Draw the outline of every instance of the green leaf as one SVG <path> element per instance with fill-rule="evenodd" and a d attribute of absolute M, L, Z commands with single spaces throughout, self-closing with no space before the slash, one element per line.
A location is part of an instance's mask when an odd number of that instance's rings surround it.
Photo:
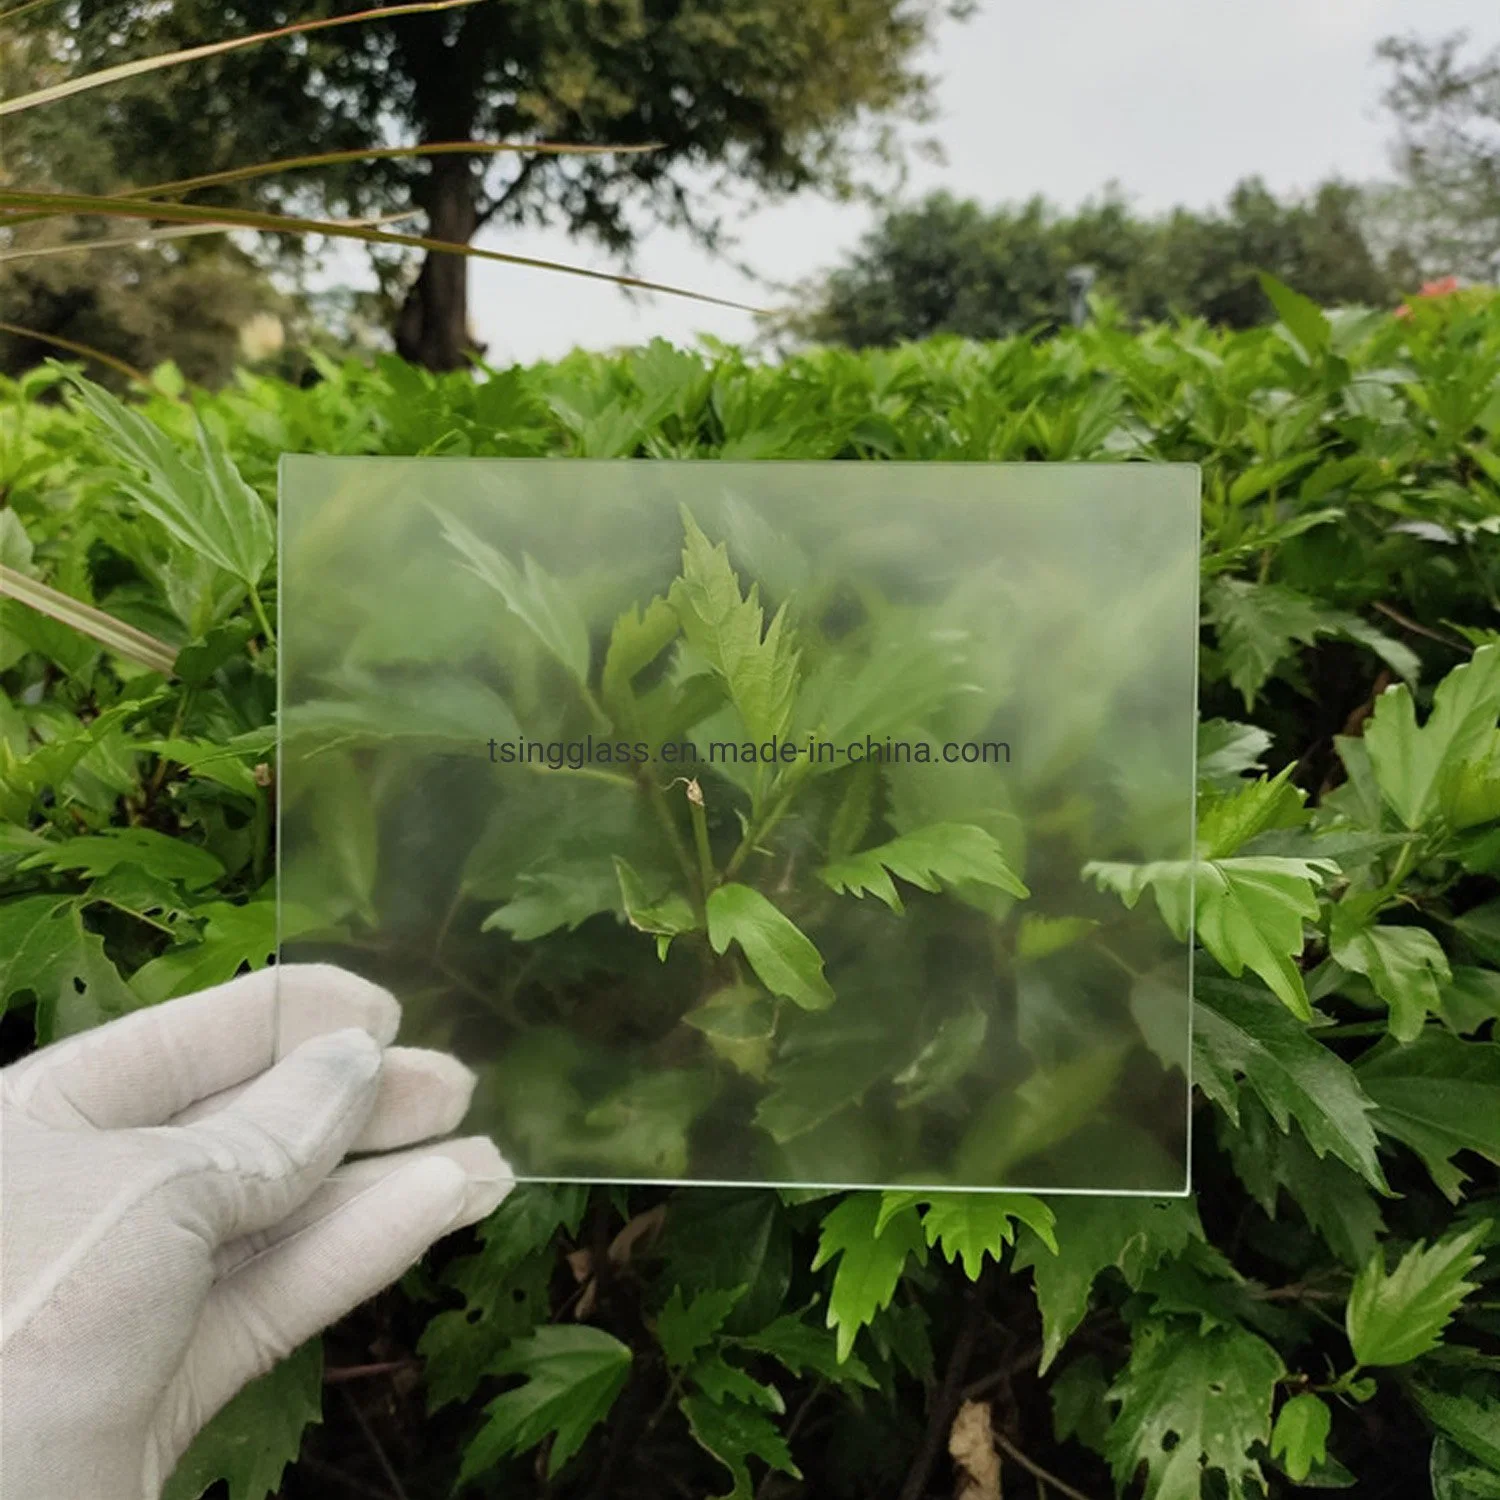
<path fill-rule="evenodd" d="M 1261 688 L 1298 643 L 1311 644 L 1326 626 L 1323 608 L 1317 601 L 1282 585 L 1256 583 L 1223 575 L 1206 585 L 1204 600 L 1207 617 L 1216 627 L 1220 648 L 1231 685 L 1242 694 L 1247 709 L 1253 707 Z"/>
<path fill-rule="evenodd" d="M 750 1406 L 732 1402 L 722 1404 L 696 1396 L 686 1396 L 679 1403 L 695 1440 L 730 1471 L 733 1483 L 722 1500 L 751 1500 L 754 1493 L 747 1462 L 750 1457 L 758 1458 L 774 1469 L 795 1478 L 801 1478 L 784 1438 L 762 1412 Z"/>
<path fill-rule="evenodd" d="M 82 916 L 84 901 L 76 897 L 43 895 L 0 901 L 0 1014 L 17 994 L 30 992 L 36 999 L 35 1036 L 40 1045 L 105 1022 L 138 1007 L 138 996 L 125 984 L 106 952 L 102 938 L 84 927 Z"/>
<path fill-rule="evenodd" d="M 1205 1334 L 1184 1325 L 1150 1321 L 1134 1329 L 1130 1362 L 1108 1398 L 1119 1405 L 1105 1443 L 1117 1485 L 1123 1488 L 1144 1464 L 1147 1470 L 1143 1500 L 1199 1500 L 1213 1471 L 1221 1475 L 1229 1500 L 1247 1500 L 1264 1492 L 1263 1475 L 1251 1452 L 1255 1445 L 1270 1441 L 1271 1408 L 1277 1382 L 1285 1372 L 1281 1358 L 1267 1342 L 1243 1329 L 1218 1329 Z"/>
<path fill-rule="evenodd" d="M 1285 1402 L 1277 1415 L 1271 1436 L 1271 1457 L 1280 1460 L 1289 1477 L 1299 1483 L 1305 1480 L 1314 1468 L 1323 1464 L 1327 1456 L 1327 1439 L 1331 1430 L 1332 1415 L 1327 1405 L 1318 1396 L 1304 1391 Z"/>
<path fill-rule="evenodd" d="M 1272 303 L 1280 320 L 1294 337 L 1306 356 L 1310 358 L 1328 349 L 1332 338 L 1332 327 L 1326 315 L 1316 303 L 1267 272 L 1259 271 L 1257 278 L 1265 294 Z"/>
<path fill-rule="evenodd" d="M 840 1361 L 836 1337 L 826 1330 L 812 1327 L 794 1313 L 781 1316 L 755 1334 L 731 1338 L 726 1341 L 777 1360 L 796 1377 L 808 1373 L 836 1384 L 853 1384 L 874 1389 L 876 1382 L 862 1361 L 851 1352 Z"/>
<path fill-rule="evenodd" d="M 1031 893 L 1010 868 L 995 837 L 978 826 L 946 823 L 914 830 L 878 847 L 828 863 L 817 872 L 820 879 L 836 892 L 860 895 L 871 892 L 897 913 L 904 907 L 887 871 L 926 891 L 936 892 L 946 883 L 972 882 L 1001 889 L 1018 898 Z"/>
<path fill-rule="evenodd" d="M 1055 1217 L 1056 1252 L 1038 1235 L 1029 1231 L 1020 1237 L 1012 1264 L 1015 1271 L 1032 1268 L 1044 1335 L 1044 1348 L 1039 1370 L 1044 1373 L 1087 1312 L 1090 1294 L 1099 1275 L 1110 1267 L 1119 1270 L 1129 1285 L 1137 1288 L 1145 1274 L 1165 1258 L 1179 1254 L 1192 1240 L 1204 1238 L 1197 1212 L 1189 1200 L 1170 1199 L 1066 1197 L 1051 1204 Z"/>
<path fill-rule="evenodd" d="M 579 683 L 587 683 L 590 657 L 588 630 L 585 621 L 563 586 L 527 554 L 520 568 L 453 516 L 434 504 L 431 508 L 443 528 L 444 538 L 464 559 L 467 569 L 499 594 L 508 607 Z"/>
<path fill-rule="evenodd" d="M 550 1247 L 558 1229 L 575 1234 L 588 1202 L 584 1186 L 519 1183 L 478 1230 L 482 1243 L 479 1253 L 459 1258 L 443 1278 L 464 1296 L 463 1308 L 439 1311 L 428 1322 L 417 1348 L 424 1361 L 428 1410 L 473 1396 L 490 1362 L 511 1338 L 524 1334 L 551 1315 L 546 1292 L 556 1260 Z"/>
<path fill-rule="evenodd" d="M 940 1247 L 949 1262 L 961 1261 L 969 1280 L 978 1280 L 986 1254 L 998 1263 L 1005 1245 L 1013 1242 L 1018 1221 L 1026 1225 L 1055 1252 L 1054 1214 L 1040 1199 L 1021 1193 L 931 1193 L 923 1191 L 894 1190 L 884 1193 L 875 1232 L 880 1233 L 890 1218 L 913 1204 L 926 1204 L 921 1224 L 928 1247 Z"/>
<path fill-rule="evenodd" d="M 658 956 L 664 960 L 672 937 L 697 929 L 701 924 L 688 899 L 674 890 L 652 898 L 643 879 L 626 860 L 616 854 L 614 863 L 620 894 L 627 920 L 636 930 L 658 936 Z"/>
<path fill-rule="evenodd" d="M 618 879 L 601 860 L 590 860 L 579 864 L 524 872 L 516 878 L 514 898 L 488 915 L 481 925 L 481 932 L 501 928 L 518 941 L 531 941 L 561 929 L 572 930 L 592 916 L 617 910 L 620 894 Z"/>
<path fill-rule="evenodd" d="M 1351 905 L 1347 900 L 1333 907 L 1330 925 L 1330 955 L 1342 968 L 1367 976 L 1376 994 L 1389 1007 L 1391 1032 L 1400 1042 L 1412 1042 L 1421 1032 L 1428 1013 L 1441 1013 L 1443 988 L 1451 979 L 1448 960 L 1433 934 L 1420 927 L 1371 924 L 1368 912 L 1359 904 Z"/>
<path fill-rule="evenodd" d="M 776 1023 L 776 1002 L 756 985 L 742 984 L 723 987 L 682 1017 L 683 1023 L 702 1033 L 712 1051 L 747 1076 L 763 1082 L 770 1067 Z"/>
<path fill-rule="evenodd" d="M 599 1422 L 603 1421 L 626 1381 L 632 1359 L 630 1348 L 598 1328 L 577 1324 L 551 1324 L 511 1344 L 489 1367 L 492 1375 L 523 1375 L 527 1383 L 500 1396 L 485 1407 L 486 1422 L 466 1447 L 459 1475 L 459 1485 L 492 1469 L 503 1457 L 533 1448 L 551 1434 L 556 1434 L 547 1463 L 548 1476 L 555 1476 Z"/>
<path fill-rule="evenodd" d="M 1289 766 L 1277 776 L 1240 784 L 1226 794 L 1199 796 L 1196 835 L 1198 857 L 1202 859 L 1219 859 L 1235 853 L 1240 847 L 1266 830 L 1299 826 L 1307 822 L 1308 816 L 1303 807 L 1306 794 L 1289 782 L 1293 767 Z"/>
<path fill-rule="evenodd" d="M 163 1488 L 161 1500 L 196 1500 L 220 1480 L 227 1483 L 227 1500 L 264 1500 L 280 1490 L 285 1467 L 296 1459 L 307 1426 L 321 1421 L 323 1365 L 321 1341 L 315 1338 L 244 1387 L 199 1431 Z"/>
<path fill-rule="evenodd" d="M 1339 869 L 1330 860 L 1257 856 L 1210 860 L 1157 862 L 1142 865 L 1090 862 L 1082 871 L 1105 889 L 1114 890 L 1131 909 L 1147 885 L 1152 888 L 1164 920 L 1180 940 L 1187 937 L 1190 893 L 1197 939 L 1234 978 L 1248 967 L 1260 976 L 1295 1016 L 1308 1021 L 1312 1014 L 1297 959 L 1305 945 L 1303 924 L 1318 918 L 1317 885 Z"/>
<path fill-rule="evenodd" d="M 669 599 L 687 638 L 725 683 L 731 698 L 752 738 L 761 743 L 786 735 L 797 686 L 800 654 L 793 643 L 784 604 L 762 635 L 763 615 L 756 583 L 744 599 L 724 545 L 713 546 L 690 515 L 683 510 L 685 538 L 682 576 L 672 584 Z"/>
<path fill-rule="evenodd" d="M 1422 1158 L 1437 1186 L 1455 1203 L 1468 1176 L 1454 1165 L 1453 1158 L 1461 1151 L 1473 1151 L 1500 1166 L 1500 1044 L 1465 1041 L 1434 1027 L 1407 1046 L 1390 1045 L 1372 1050 L 1359 1060 L 1355 1070 L 1360 1083 L 1377 1107 L 1373 1122 L 1378 1132 L 1404 1142 Z"/>
<path fill-rule="evenodd" d="M 1500 644 L 1478 648 L 1471 660 L 1450 672 L 1436 688 L 1431 712 L 1422 728 L 1417 728 L 1411 692 L 1404 686 L 1390 687 L 1376 702 L 1374 712 L 1365 726 L 1363 738 L 1381 793 L 1408 829 L 1421 829 L 1441 806 L 1444 779 L 1490 742 L 1500 711 Z"/>
<path fill-rule="evenodd" d="M 982 1047 L 988 1030 L 988 1014 L 977 1006 L 970 1006 L 958 1014 L 944 1019 L 933 1036 L 910 1063 L 894 1075 L 893 1080 L 903 1091 L 897 1105 L 903 1109 L 912 1108 L 948 1088 L 980 1064 L 983 1057 Z"/>
<path fill-rule="evenodd" d="M 657 1319 L 656 1334 L 670 1368 L 680 1370 L 690 1365 L 698 1352 L 710 1344 L 745 1289 L 707 1289 L 698 1293 L 690 1303 L 685 1302 L 682 1287 L 676 1286 Z"/>
<path fill-rule="evenodd" d="M 615 622 L 606 654 L 601 681 L 601 695 L 606 706 L 615 714 L 617 722 L 633 722 L 635 697 L 633 687 L 634 678 L 659 657 L 663 650 L 676 639 L 680 631 L 677 615 L 664 598 L 654 596 L 642 615 L 633 603 Z"/>
<path fill-rule="evenodd" d="M 1295 1121 L 1318 1156 L 1332 1153 L 1382 1192 L 1389 1190 L 1377 1158 L 1374 1107 L 1354 1071 L 1268 995 L 1251 987 L 1203 977 L 1198 980 L 1193 1029 L 1194 1081 L 1232 1120 L 1238 1121 L 1236 1077 L 1243 1075 L 1281 1131 L 1288 1132 Z"/>
<path fill-rule="evenodd" d="M 827 1325 L 837 1331 L 837 1354 L 841 1362 L 849 1357 L 857 1332 L 890 1302 L 910 1254 L 925 1264 L 927 1249 L 917 1211 L 909 1206 L 894 1214 L 877 1230 L 882 1208 L 881 1194 L 871 1192 L 850 1193 L 823 1218 L 813 1271 L 838 1258 L 827 1313 Z"/>
<path fill-rule="evenodd" d="M 1449 1438 L 1439 1435 L 1433 1441 L 1429 1466 L 1433 1500 L 1500 1500 L 1500 1463 L 1490 1468 L 1479 1468 L 1471 1456 Z"/>
<path fill-rule="evenodd" d="M 1273 742 L 1270 734 L 1258 726 L 1221 719 L 1213 719 L 1200 722 L 1197 743 L 1197 777 L 1199 782 L 1218 790 L 1230 790 L 1242 783 L 1244 772 L 1262 769 L 1262 758 Z"/>
<path fill-rule="evenodd" d="M 1427 1418 L 1458 1446 L 1500 1476 L 1500 1393 L 1491 1388 L 1487 1397 L 1441 1390 L 1426 1383 L 1413 1380 L 1407 1387 L 1417 1405 Z"/>
<path fill-rule="evenodd" d="M 180 838 L 175 838 L 144 828 L 106 828 L 99 833 L 60 840 L 22 862 L 21 869 L 42 867 L 82 873 L 89 876 L 101 876 L 124 864 L 137 864 L 163 879 L 182 882 L 189 890 L 210 885 L 225 874 L 223 864 L 210 853 Z"/>
<path fill-rule="evenodd" d="M 707 900 L 708 937 L 714 952 L 722 955 L 732 942 L 739 944 L 756 975 L 773 994 L 781 995 L 807 1010 L 821 1010 L 834 1003 L 835 996 L 824 975 L 822 958 L 813 943 L 774 905 L 756 889 L 734 882 L 716 888 Z"/>
<path fill-rule="evenodd" d="M 80 403 L 93 418 L 110 453 L 129 473 L 123 486 L 140 507 L 183 544 L 251 587 L 257 584 L 275 552 L 275 534 L 270 514 L 262 498 L 243 480 L 219 441 L 198 423 L 199 465 L 189 464 L 162 430 L 140 413 L 81 376 L 69 376 Z M 144 483 L 136 474 L 144 471 Z"/>
<path fill-rule="evenodd" d="M 194 915 L 205 923 L 201 941 L 175 947 L 138 969 L 131 977 L 130 987 L 141 1002 L 152 1004 L 225 982 L 245 967 L 260 968 L 274 957 L 277 941 L 277 903 L 272 900 L 256 900 L 241 905 L 221 900 L 195 908 Z M 281 906 L 281 938 L 293 939 L 322 925 L 317 913 L 285 901 Z"/>
<path fill-rule="evenodd" d="M 1383 1255 L 1378 1251 L 1356 1278 L 1346 1308 L 1346 1330 L 1356 1358 L 1362 1366 L 1403 1365 L 1436 1348 L 1451 1317 L 1473 1286 L 1463 1276 L 1479 1264 L 1483 1257 L 1472 1253 L 1491 1228 L 1487 1221 L 1424 1250 L 1420 1242 L 1407 1252 L 1393 1272 L 1386 1273 Z"/>

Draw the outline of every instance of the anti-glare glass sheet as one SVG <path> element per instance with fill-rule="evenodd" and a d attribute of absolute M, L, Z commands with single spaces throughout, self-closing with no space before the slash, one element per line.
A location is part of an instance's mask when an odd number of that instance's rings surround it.
<path fill-rule="evenodd" d="M 404 1005 L 403 1041 L 455 1050 L 480 1076 L 467 1128 L 490 1132 L 521 1178 L 1179 1193 L 1186 1187 L 1190 954 L 1149 897 L 1124 905 L 1119 866 L 1192 859 L 1199 503 L 1197 470 L 1171 465 L 636 462 L 287 457 L 281 492 L 279 845 L 282 961 L 334 961 L 390 988 Z"/>

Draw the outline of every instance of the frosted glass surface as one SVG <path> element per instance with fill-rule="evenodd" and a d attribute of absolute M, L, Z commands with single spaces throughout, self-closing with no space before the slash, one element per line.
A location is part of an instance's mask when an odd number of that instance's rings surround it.
<path fill-rule="evenodd" d="M 468 1129 L 490 1131 L 522 1178 L 1173 1192 L 1186 1188 L 1190 950 L 1172 937 L 1148 895 L 1132 911 L 1082 873 L 1089 861 L 1189 860 L 1192 852 L 1199 486 L 1192 466 L 651 462 L 286 457 L 281 479 L 279 877 L 282 961 L 335 961 L 391 988 L 405 1007 L 402 1041 L 456 1050 L 480 1075 Z"/>

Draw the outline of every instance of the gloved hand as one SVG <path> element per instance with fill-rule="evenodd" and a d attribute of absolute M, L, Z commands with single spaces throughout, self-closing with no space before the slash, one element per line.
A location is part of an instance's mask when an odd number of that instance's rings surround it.
<path fill-rule="evenodd" d="M 275 970 L 266 970 L 129 1016 L 45 1048 L 0 1072 L 0 1143 L 4 1207 L 0 1230 L 0 1388 L 3 1392 L 0 1493 L 7 1500 L 156 1500 L 166 1477 L 199 1428 L 245 1383 L 407 1270 L 436 1238 L 492 1212 L 512 1185 L 510 1169 L 484 1137 L 416 1146 L 455 1129 L 468 1108 L 474 1075 L 446 1054 L 393 1047 L 400 1007 L 386 991 L 330 965 L 282 967 L 279 1053 Z M 388 1152 L 339 1165 L 348 1153 Z"/>

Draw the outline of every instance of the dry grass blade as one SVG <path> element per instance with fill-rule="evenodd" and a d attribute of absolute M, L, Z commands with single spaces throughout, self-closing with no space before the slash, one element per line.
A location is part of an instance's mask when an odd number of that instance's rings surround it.
<path fill-rule="evenodd" d="M 0 209 L 143 219 L 188 223 L 228 223 L 237 228 L 277 233 L 314 234 L 439 253 L 455 254 L 499 263 L 553 271 L 588 279 L 682 298 L 759 315 L 766 310 L 731 299 L 630 276 L 412 235 L 403 235 L 328 221 L 256 211 L 87 195 L 59 194 L 0 189 Z"/>
<path fill-rule="evenodd" d="M 533 153 L 543 155 L 579 155 L 642 154 L 660 149 L 658 142 L 633 145 L 611 144 L 591 145 L 548 142 L 451 141 L 405 146 L 354 149 L 292 157 L 129 190 L 115 196 L 146 198 L 187 192 L 202 188 L 250 180 L 287 171 L 366 160 L 380 160 L 453 154 L 480 155 Z"/>
<path fill-rule="evenodd" d="M 21 338 L 42 342 L 97 362 L 124 375 L 130 380 L 149 385 L 149 377 L 139 369 L 116 357 L 93 347 L 64 337 L 31 329 L 0 320 L 0 331 Z"/>
<path fill-rule="evenodd" d="M 273 30 L 133 60 L 0 102 L 0 116 L 19 112 L 115 82 L 191 61 L 217 55 L 264 42 L 363 21 L 445 10 L 476 3 L 478 0 L 421 0 L 421 2 L 379 8 L 357 13 L 299 22 Z"/>
<path fill-rule="evenodd" d="M 238 226 L 226 223 L 180 225 L 112 238 L 74 241 L 61 244 L 0 251 L 0 264 L 53 257 L 61 255 L 149 245 L 160 241 L 235 231 Z M 332 221 L 356 227 L 392 223 L 415 216 L 421 210 L 414 209 L 397 213 L 339 221 Z"/>
<path fill-rule="evenodd" d="M 117 191 L 109 196 L 120 198 L 143 199 L 182 194 L 205 187 L 227 185 L 296 170 L 358 161 L 453 154 L 484 155 L 515 153 L 570 155 L 641 154 L 660 149 L 658 143 L 585 145 L 545 142 L 528 143 L 460 141 L 398 147 L 366 148 L 291 157 L 198 176 Z M 4 223 L 10 227 L 47 218 L 49 214 L 8 215 Z M 349 220 L 355 224 L 388 222 L 391 216 Z"/>
<path fill-rule="evenodd" d="M 120 621 L 100 610 L 28 577 L 4 565 L 0 565 L 0 597 L 11 598 L 90 637 L 117 654 L 152 669 L 170 674 L 173 670 L 177 653 L 174 648 L 152 636 Z"/>

